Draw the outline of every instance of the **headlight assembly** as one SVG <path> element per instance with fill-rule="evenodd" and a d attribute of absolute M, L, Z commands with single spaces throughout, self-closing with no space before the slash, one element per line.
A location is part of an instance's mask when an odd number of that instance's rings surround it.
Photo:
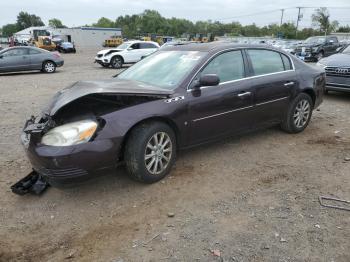
<path fill-rule="evenodd" d="M 66 124 L 53 128 L 42 137 L 41 143 L 45 145 L 56 146 L 67 146 L 79 144 L 83 143 L 88 142 L 95 133 L 98 125 L 95 121 L 89 120 L 83 120 L 75 122 Z"/>

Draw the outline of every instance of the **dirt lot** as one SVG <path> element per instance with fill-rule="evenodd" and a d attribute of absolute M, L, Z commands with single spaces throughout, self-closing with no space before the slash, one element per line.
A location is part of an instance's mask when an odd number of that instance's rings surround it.
<path fill-rule="evenodd" d="M 66 65 L 55 74 L 29 73 L 0 75 L 1 96 L 0 121 L 2 135 L 0 139 L 0 261 L 115 261 L 337 261 L 350 262 L 350 212 L 320 207 L 318 195 L 331 195 L 350 200 L 350 161 L 345 160 L 350 154 L 350 95 L 332 94 L 326 97 L 319 111 L 315 111 L 311 124 L 302 134 L 294 135 L 285 134 L 277 128 L 268 129 L 180 153 L 175 169 L 164 181 L 151 185 L 138 184 L 127 177 L 125 170 L 121 168 L 114 174 L 101 174 L 100 178 L 79 187 L 62 190 L 51 188 L 41 197 L 13 195 L 9 189 L 10 185 L 27 174 L 31 170 L 18 139 L 25 119 L 40 109 L 55 92 L 77 80 L 101 79 L 115 75 L 115 70 L 101 68 L 92 62 L 95 51 L 87 51 L 72 55 L 64 55 Z M 174 213 L 174 217 L 168 217 L 169 212 Z"/>

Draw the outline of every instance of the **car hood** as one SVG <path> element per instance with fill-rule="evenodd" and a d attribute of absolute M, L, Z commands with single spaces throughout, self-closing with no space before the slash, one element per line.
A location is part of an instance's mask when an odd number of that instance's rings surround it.
<path fill-rule="evenodd" d="M 120 49 L 114 48 L 116 49 L 105 49 L 98 52 L 97 54 L 103 54 L 103 55 L 111 51 L 115 52 L 119 52 L 124 51 L 124 49 Z"/>
<path fill-rule="evenodd" d="M 338 53 L 325 58 L 319 61 L 322 64 L 326 66 L 337 67 L 350 67 L 350 54 L 346 54 Z"/>
<path fill-rule="evenodd" d="M 167 98 L 175 92 L 173 90 L 169 90 L 146 84 L 139 82 L 127 80 L 111 79 L 112 80 L 96 81 L 83 81 L 77 82 L 70 86 L 56 93 L 48 105 L 43 111 L 44 114 L 52 116 L 56 114 L 58 110 L 70 103 L 82 97 L 92 94 L 106 94 L 140 96 L 154 96 L 162 98 Z"/>

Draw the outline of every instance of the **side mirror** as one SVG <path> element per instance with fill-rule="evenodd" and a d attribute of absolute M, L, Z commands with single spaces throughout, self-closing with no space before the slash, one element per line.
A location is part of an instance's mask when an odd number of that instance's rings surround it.
<path fill-rule="evenodd" d="M 205 86 L 215 86 L 219 84 L 220 82 L 220 81 L 219 77 L 215 74 L 204 74 L 206 75 L 201 75 L 199 79 L 194 81 L 192 87 L 194 90 L 198 90 L 200 87 Z"/>
<path fill-rule="evenodd" d="M 219 84 L 220 82 L 220 81 L 219 77 L 215 74 L 204 74 L 206 75 L 201 75 L 199 81 L 200 86 L 215 86 Z"/>
<path fill-rule="evenodd" d="M 127 51 L 130 51 L 134 49 L 130 47 L 129 47 L 128 46 Z"/>

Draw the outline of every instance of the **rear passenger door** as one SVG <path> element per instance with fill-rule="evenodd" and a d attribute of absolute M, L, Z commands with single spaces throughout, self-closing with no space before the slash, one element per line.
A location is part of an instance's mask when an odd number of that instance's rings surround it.
<path fill-rule="evenodd" d="M 141 54 L 142 56 L 141 58 L 145 57 L 156 51 L 157 51 L 158 48 L 153 43 L 149 43 L 145 42 L 147 43 L 140 43 Z"/>
<path fill-rule="evenodd" d="M 296 75 L 291 59 L 287 56 L 277 51 L 264 49 L 247 49 L 246 52 L 248 57 L 252 79 L 251 83 L 254 89 L 255 96 L 254 98 L 255 124 L 259 125 L 271 122 L 277 122 L 282 119 L 288 107 L 291 94 L 298 85 L 298 81 Z"/>
<path fill-rule="evenodd" d="M 45 54 L 38 50 L 34 49 L 29 49 L 30 63 L 30 68 L 34 70 L 37 69 L 41 69 L 44 59 Z"/>

